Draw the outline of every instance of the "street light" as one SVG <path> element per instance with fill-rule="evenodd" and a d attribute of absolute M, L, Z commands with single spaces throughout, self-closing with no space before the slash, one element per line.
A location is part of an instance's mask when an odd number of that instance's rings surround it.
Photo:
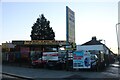
<path fill-rule="evenodd" d="M 119 42 L 118 32 L 118 28 L 117 27 L 120 23 L 117 23 L 116 26 L 116 32 L 117 38 L 118 50 L 118 55 L 120 55 L 119 50 L 120 49 Z M 119 58 L 119 65 L 120 63 L 120 56 L 118 56 Z"/>

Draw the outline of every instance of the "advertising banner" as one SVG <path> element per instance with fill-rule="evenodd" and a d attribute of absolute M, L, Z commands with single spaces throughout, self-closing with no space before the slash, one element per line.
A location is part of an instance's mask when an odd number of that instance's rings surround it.
<path fill-rule="evenodd" d="M 66 8 L 66 34 L 67 32 L 66 37 L 67 42 L 71 42 L 75 43 L 75 14 L 67 5 Z"/>
<path fill-rule="evenodd" d="M 56 45 L 60 44 L 61 45 L 65 45 L 66 43 L 66 41 L 61 41 L 49 40 L 33 40 L 29 41 L 25 41 L 24 44 L 27 45 Z"/>
<path fill-rule="evenodd" d="M 43 60 L 50 60 L 53 61 L 51 60 L 55 61 L 58 60 L 58 52 L 43 52 Z"/>
<path fill-rule="evenodd" d="M 91 65 L 91 59 L 90 61 L 91 55 L 90 57 L 90 52 L 78 51 L 77 51 L 73 53 L 73 68 L 90 68 L 91 67 L 90 63 Z"/>
<path fill-rule="evenodd" d="M 29 56 L 29 51 L 30 51 L 29 47 L 21 47 L 20 50 L 22 59 L 23 58 L 28 58 Z"/>

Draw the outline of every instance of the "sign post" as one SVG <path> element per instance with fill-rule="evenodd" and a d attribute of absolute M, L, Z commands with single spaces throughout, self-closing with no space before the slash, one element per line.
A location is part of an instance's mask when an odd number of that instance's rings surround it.
<path fill-rule="evenodd" d="M 71 42 L 75 43 L 75 14 L 67 5 L 66 8 L 66 38 L 67 42 Z"/>
<path fill-rule="evenodd" d="M 67 5 L 66 7 L 66 45 L 69 46 L 70 44 L 68 43 L 75 43 L 75 14 Z M 68 66 L 69 62 L 68 64 L 68 50 L 66 50 L 66 69 L 67 71 L 69 67 Z"/>

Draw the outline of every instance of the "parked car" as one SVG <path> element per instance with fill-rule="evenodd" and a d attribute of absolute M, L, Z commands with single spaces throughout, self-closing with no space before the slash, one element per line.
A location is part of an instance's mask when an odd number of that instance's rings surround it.
<path fill-rule="evenodd" d="M 91 69 L 96 70 L 98 66 L 98 56 L 95 54 L 91 54 Z"/>
<path fill-rule="evenodd" d="M 32 66 L 35 67 L 44 67 L 44 65 L 48 62 L 44 60 L 43 61 L 40 57 L 39 59 L 35 60 L 32 61 Z"/>

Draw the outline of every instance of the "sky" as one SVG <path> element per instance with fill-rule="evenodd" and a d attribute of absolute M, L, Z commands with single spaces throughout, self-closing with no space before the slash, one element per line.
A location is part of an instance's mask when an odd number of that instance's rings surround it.
<path fill-rule="evenodd" d="M 50 26 L 52 27 L 56 37 L 54 38 L 57 40 L 66 40 L 66 6 L 67 6 L 72 10 L 75 12 L 75 38 L 77 45 L 83 44 L 84 43 L 90 40 L 94 36 L 96 36 L 98 40 L 101 39 L 106 40 L 102 42 L 104 43 L 115 53 L 117 53 L 117 40 L 115 28 L 116 23 L 118 23 L 118 2 L 117 0 L 113 1 L 114 0 L 109 1 L 101 0 L 101 2 L 98 2 L 93 0 L 77 1 L 78 0 L 69 2 L 67 1 L 50 1 L 43 1 L 37 2 L 39 1 L 33 2 L 29 1 L 25 2 L 16 2 L 14 0 L 10 2 L 9 0 L 3 0 L 0 4 L 0 12 L 2 13 L 0 16 L 3 19 L 0 19 L 1 24 L 0 25 L 0 34 L 1 38 L 0 40 L 0 44 L 7 41 L 18 40 L 28 40 L 32 39 L 30 37 L 32 28 L 31 28 L 36 21 L 39 16 L 39 15 L 44 14 L 45 18 L 50 21 Z"/>

